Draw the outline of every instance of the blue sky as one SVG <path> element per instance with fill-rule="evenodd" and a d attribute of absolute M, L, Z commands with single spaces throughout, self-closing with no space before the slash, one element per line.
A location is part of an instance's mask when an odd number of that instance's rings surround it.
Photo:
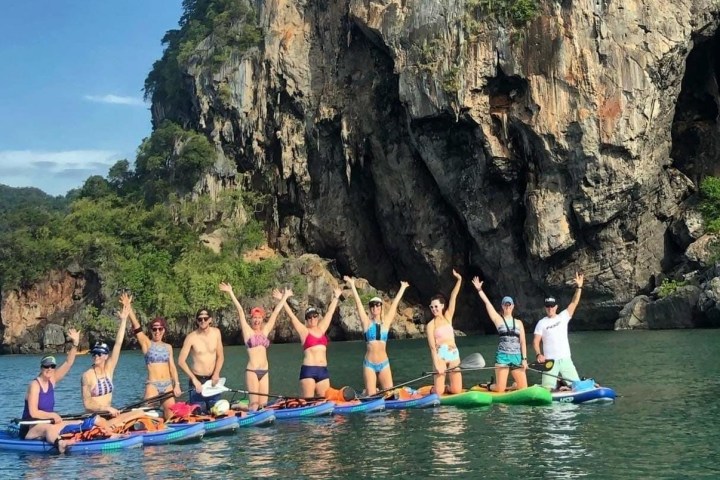
<path fill-rule="evenodd" d="M 4 2 L 0 19 L 0 159 L 0 183 L 16 187 L 34 186 L 54 195 L 64 195 L 69 189 L 79 187 L 91 175 L 106 175 L 109 167 L 119 159 L 126 158 L 132 162 L 138 145 L 151 131 L 149 106 L 142 100 L 144 80 L 152 65 L 162 54 L 161 40 L 167 30 L 176 28 L 181 14 L 181 0 L 120 0 L 112 1 L 62 0 L 35 0 L 26 2 Z"/>

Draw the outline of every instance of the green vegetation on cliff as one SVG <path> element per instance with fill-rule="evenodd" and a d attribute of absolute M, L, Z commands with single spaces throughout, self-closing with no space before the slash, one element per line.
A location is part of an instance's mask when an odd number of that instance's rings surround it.
<path fill-rule="evenodd" d="M 180 28 L 167 31 L 162 41 L 165 48 L 162 58 L 155 62 L 145 81 L 145 96 L 152 99 L 154 104 L 161 104 L 169 108 L 165 110 L 184 112 L 189 110 L 190 93 L 183 75 L 187 68 L 193 55 L 200 52 L 202 58 L 209 59 L 208 67 L 215 71 L 228 60 L 233 52 L 241 53 L 252 47 L 260 44 L 262 33 L 257 23 L 254 10 L 246 0 L 183 0 L 183 14 L 179 23 Z M 206 49 L 201 52 L 199 48 L 201 45 Z"/>
<path fill-rule="evenodd" d="M 712 233 L 716 233 L 720 232 L 720 178 L 716 177 L 708 176 L 701 181 L 700 188 L 701 200 L 700 207 L 700 211 L 703 215 L 708 231 Z"/>
<path fill-rule="evenodd" d="M 242 258 L 242 252 L 256 247 L 264 241 L 263 229 L 252 219 L 240 227 L 210 214 L 213 208 L 218 212 L 244 210 L 245 195 L 237 191 L 215 198 L 201 197 L 195 202 L 183 201 L 182 194 L 187 192 L 214 161 L 215 153 L 207 138 L 166 121 L 139 148 L 134 172 L 127 160 L 118 161 L 110 170 L 107 177 L 93 176 L 87 180 L 67 209 L 61 208 L 67 200 L 45 203 L 36 200 L 18 201 L 0 217 L 0 285 L 3 289 L 27 286 L 41 279 L 50 270 L 72 267 L 76 271 L 93 270 L 99 275 L 107 302 L 119 289 L 130 289 L 135 297 L 137 309 L 150 315 L 163 315 L 169 318 L 184 318 L 202 305 L 214 308 L 227 305 L 227 300 L 216 287 L 222 281 L 231 281 L 240 295 L 259 295 L 270 289 L 278 263 L 273 259 L 248 264 Z M 222 227 L 226 238 L 219 254 L 200 244 L 199 235 Z M 100 329 L 108 316 L 96 313 L 83 316 Z M 10 188 L 2 194 L 8 198 L 19 193 Z"/>

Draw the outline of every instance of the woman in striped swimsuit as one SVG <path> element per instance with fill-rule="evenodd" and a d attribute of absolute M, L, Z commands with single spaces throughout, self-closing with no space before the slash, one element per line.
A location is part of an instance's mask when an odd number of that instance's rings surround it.
<path fill-rule="evenodd" d="M 123 293 L 120 299 L 123 306 L 120 316 L 120 323 L 111 354 L 107 343 L 97 342 L 91 350 L 93 366 L 82 375 L 81 380 L 82 397 L 85 410 L 90 413 L 98 412 L 107 413 L 117 422 L 110 422 L 114 425 L 123 423 L 145 415 L 143 413 L 135 412 L 120 413 L 117 409 L 111 406 L 114 387 L 112 379 L 114 371 L 118 361 L 124 337 L 132 299 L 128 294 Z"/>
<path fill-rule="evenodd" d="M 227 283 L 221 283 L 219 289 L 229 294 L 237 310 L 241 329 L 248 350 L 248 362 L 246 368 L 246 388 L 253 393 L 249 394 L 249 410 L 254 411 L 267 404 L 269 388 L 269 365 L 267 355 L 267 349 L 271 343 L 268 337 L 273 329 L 278 316 L 287 300 L 293 293 L 291 289 L 285 289 L 284 294 L 277 290 L 273 290 L 273 297 L 279 301 L 265 324 L 265 310 L 261 307 L 255 307 L 250 310 L 250 322 L 247 321 L 243 308 L 234 293 L 231 285 Z"/>
<path fill-rule="evenodd" d="M 166 392 L 172 391 L 174 396 L 163 402 L 164 417 L 169 419 L 172 414 L 171 408 L 175 403 L 175 397 L 179 397 L 182 393 L 179 380 L 177 367 L 174 360 L 173 349 L 171 345 L 162 341 L 167 328 L 167 321 L 161 317 L 157 317 L 150 322 L 150 336 L 144 332 L 132 308 L 132 296 L 125 299 L 128 303 L 129 317 L 132 323 L 134 332 L 144 354 L 148 375 L 146 383 L 144 399 L 150 398 Z"/>
<path fill-rule="evenodd" d="M 496 381 L 494 390 L 498 392 L 505 392 L 509 372 L 511 372 L 518 389 L 527 387 L 527 379 L 526 375 L 527 363 L 526 342 L 525 333 L 522 321 L 513 317 L 514 301 L 508 295 L 501 300 L 502 315 L 496 311 L 482 288 L 483 283 L 478 277 L 474 277 L 472 283 L 486 307 L 487 312 L 498 332 L 500 339 L 495 360 L 495 367 Z"/>

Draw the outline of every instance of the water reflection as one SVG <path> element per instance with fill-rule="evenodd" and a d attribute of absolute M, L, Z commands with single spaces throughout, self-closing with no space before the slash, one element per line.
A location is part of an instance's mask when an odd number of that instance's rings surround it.
<path fill-rule="evenodd" d="M 534 447 L 537 456 L 543 460 L 547 468 L 546 474 L 547 478 L 572 478 L 589 475 L 589 471 L 586 467 L 588 457 L 593 457 L 593 452 L 589 450 L 586 444 L 585 437 L 580 430 L 582 424 L 579 420 L 578 415 L 582 406 L 569 404 L 559 404 L 548 407 L 534 409 L 533 421 L 529 423 L 535 432 L 536 441 Z"/>
<path fill-rule="evenodd" d="M 467 411 L 458 409 L 442 409 L 437 411 L 428 430 L 432 443 L 431 452 L 433 460 L 433 475 L 445 476 L 451 474 L 460 474 L 470 472 L 466 467 L 470 462 L 466 433 L 467 427 Z"/>

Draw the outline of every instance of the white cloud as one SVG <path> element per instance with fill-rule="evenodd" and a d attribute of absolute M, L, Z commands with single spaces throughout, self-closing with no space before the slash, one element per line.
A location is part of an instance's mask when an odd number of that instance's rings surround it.
<path fill-rule="evenodd" d="M 141 106 L 145 106 L 146 104 L 143 99 L 138 97 L 122 96 L 111 94 L 104 95 L 85 95 L 84 98 L 89 101 L 100 103 L 104 103 L 118 105 Z"/>
<path fill-rule="evenodd" d="M 118 152 L 107 150 L 76 150 L 49 152 L 45 151 L 18 150 L 0 151 L 0 183 L 14 187 L 36 187 L 52 195 L 65 195 L 69 189 L 81 187 L 89 176 L 96 175 L 106 176 L 109 168 L 123 156 Z"/>

